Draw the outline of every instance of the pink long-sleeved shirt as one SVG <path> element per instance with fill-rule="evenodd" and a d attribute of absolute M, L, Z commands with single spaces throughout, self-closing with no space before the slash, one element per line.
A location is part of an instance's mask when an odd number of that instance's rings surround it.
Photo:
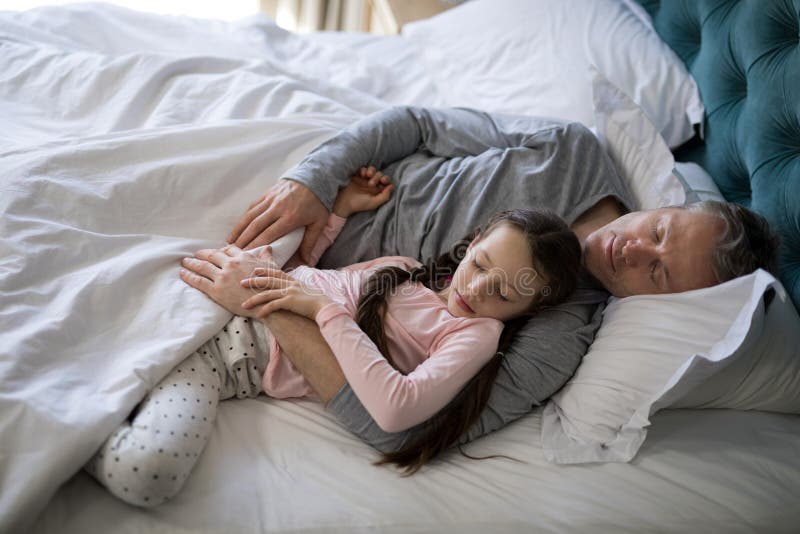
<path fill-rule="evenodd" d="M 310 287 L 319 290 L 334 301 L 319 310 L 316 321 L 356 395 L 379 426 L 388 433 L 402 431 L 426 420 L 446 405 L 495 353 L 503 323 L 492 318 L 458 318 L 449 313 L 446 302 L 433 291 L 420 283 L 404 283 L 388 298 L 384 324 L 389 350 L 402 373 L 394 369 L 382 355 L 375 344 L 359 327 L 354 319 L 362 285 L 375 270 L 390 265 L 410 269 L 421 264 L 411 257 L 394 256 L 380 258 L 336 270 L 324 270 L 302 265 L 291 271 L 293 277 Z M 270 358 L 262 383 L 265 393 L 277 398 L 316 396 L 311 387 L 286 357 L 273 336 L 270 349 Z M 327 226 L 315 244 L 312 254 L 314 264 L 339 233 L 346 220 L 331 213 Z"/>

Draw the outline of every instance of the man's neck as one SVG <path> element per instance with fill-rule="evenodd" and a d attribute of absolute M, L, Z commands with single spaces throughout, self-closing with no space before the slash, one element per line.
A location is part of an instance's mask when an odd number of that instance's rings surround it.
<path fill-rule="evenodd" d="M 589 234 L 623 215 L 624 209 L 614 197 L 605 197 L 600 201 L 579 216 L 573 223 L 571 228 L 578 238 L 582 246 Z"/>

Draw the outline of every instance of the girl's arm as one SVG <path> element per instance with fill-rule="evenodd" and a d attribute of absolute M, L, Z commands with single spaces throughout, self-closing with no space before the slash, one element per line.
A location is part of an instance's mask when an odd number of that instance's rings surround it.
<path fill-rule="evenodd" d="M 308 263 L 303 262 L 298 251 L 289 259 L 283 267 L 285 271 L 300 265 L 314 266 L 327 248 L 332 244 L 341 231 L 347 219 L 352 213 L 375 210 L 390 199 L 393 189 L 390 178 L 373 168 L 362 167 L 356 174 L 352 176 L 348 185 L 339 191 L 333 206 L 333 210 L 329 216 L 326 226 L 317 239 L 309 255 Z"/>
<path fill-rule="evenodd" d="M 303 265 L 314 266 L 325 251 L 332 244 L 343 228 L 346 221 L 346 217 L 342 217 L 333 212 L 329 216 L 325 227 L 317 239 L 309 255 L 309 263 L 303 262 L 298 249 L 282 267 L 283 270 L 288 271 L 298 266 Z"/>
<path fill-rule="evenodd" d="M 386 432 L 400 432 L 426 420 L 443 408 L 495 353 L 503 323 L 489 319 L 480 321 L 463 321 L 461 326 L 443 336 L 432 349 L 431 356 L 406 376 L 391 366 L 372 341 L 349 315 L 346 309 L 337 303 L 331 303 L 320 309 L 316 316 L 320 331 L 339 363 L 348 382 L 375 422 Z"/>

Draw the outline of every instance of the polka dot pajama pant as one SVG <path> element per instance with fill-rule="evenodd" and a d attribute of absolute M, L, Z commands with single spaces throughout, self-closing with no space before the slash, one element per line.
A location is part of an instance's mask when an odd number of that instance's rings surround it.
<path fill-rule="evenodd" d="M 178 493 L 201 454 L 212 431 L 219 401 L 234 397 L 241 398 L 256 397 L 261 391 L 261 381 L 269 356 L 269 332 L 261 322 L 235 316 L 223 329 L 176 367 L 146 396 L 129 419 L 118 428 L 84 468 L 114 495 L 131 505 L 152 506 L 162 503 Z"/>

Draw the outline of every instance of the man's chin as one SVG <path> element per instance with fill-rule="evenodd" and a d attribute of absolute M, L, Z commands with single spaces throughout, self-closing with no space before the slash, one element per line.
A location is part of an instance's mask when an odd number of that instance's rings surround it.
<path fill-rule="evenodd" d="M 601 279 L 596 276 L 588 269 L 586 269 L 587 276 L 591 284 L 597 288 L 601 288 L 611 293 L 611 291 L 607 288 L 605 283 Z"/>
<path fill-rule="evenodd" d="M 620 298 L 628 296 L 626 292 L 621 289 L 618 285 L 610 281 L 604 279 L 605 277 L 596 276 L 590 269 L 586 269 L 590 281 L 596 286 L 603 289 L 614 296 Z"/>

